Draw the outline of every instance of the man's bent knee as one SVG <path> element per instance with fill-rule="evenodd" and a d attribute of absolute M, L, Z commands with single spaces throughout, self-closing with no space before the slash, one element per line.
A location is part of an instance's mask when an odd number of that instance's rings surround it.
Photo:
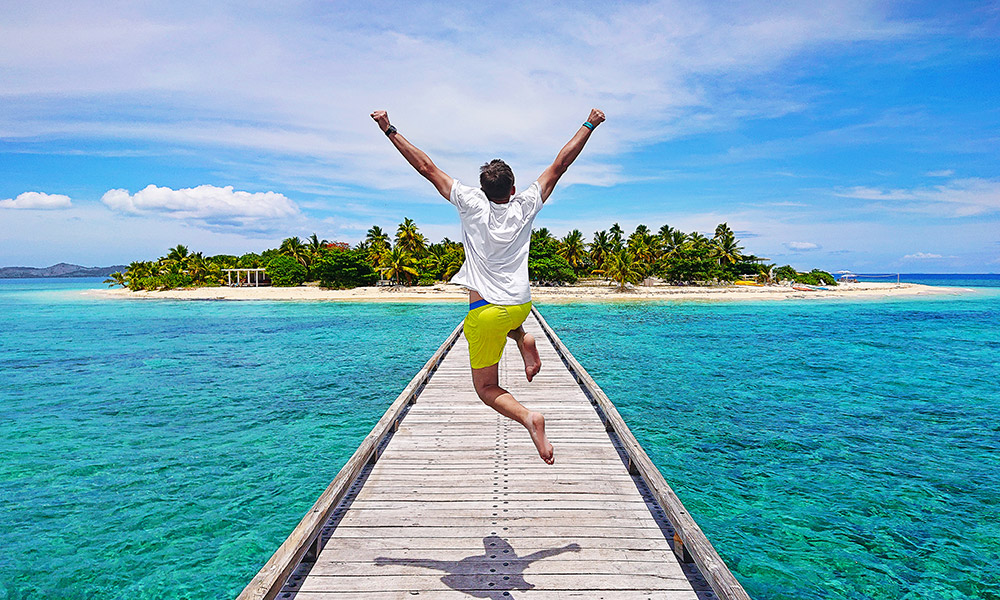
<path fill-rule="evenodd" d="M 492 404 L 495 399 L 501 395 L 508 392 L 498 385 L 490 383 L 476 385 L 476 391 L 480 399 L 486 404 Z"/>

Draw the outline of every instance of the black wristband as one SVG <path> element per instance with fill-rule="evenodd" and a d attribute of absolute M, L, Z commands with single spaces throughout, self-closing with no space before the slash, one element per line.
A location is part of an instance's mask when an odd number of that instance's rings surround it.
<path fill-rule="evenodd" d="M 385 132 L 385 134 L 387 137 L 395 133 L 397 133 L 397 129 L 392 125 L 390 125 Z"/>

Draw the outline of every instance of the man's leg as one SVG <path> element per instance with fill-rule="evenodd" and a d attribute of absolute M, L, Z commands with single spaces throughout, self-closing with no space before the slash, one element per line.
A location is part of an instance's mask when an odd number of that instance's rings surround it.
<path fill-rule="evenodd" d="M 544 418 L 540 413 L 530 411 L 522 405 L 508 392 L 498 385 L 498 363 L 490 366 L 472 370 L 473 382 L 478 395 L 483 402 L 501 414 L 523 425 L 527 430 L 542 459 L 549 464 L 554 464 L 553 448 L 546 438 Z"/>
<path fill-rule="evenodd" d="M 533 335 L 529 334 L 524 331 L 523 326 L 518 326 L 517 328 L 510 331 L 507 335 L 516 342 L 524 362 L 527 379 L 530 383 L 533 378 L 540 370 L 541 362 L 537 349 Z"/>

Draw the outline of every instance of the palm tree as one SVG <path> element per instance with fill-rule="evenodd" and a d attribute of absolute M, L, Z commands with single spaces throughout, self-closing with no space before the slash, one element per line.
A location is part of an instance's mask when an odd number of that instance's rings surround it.
<path fill-rule="evenodd" d="M 185 270 L 193 279 L 203 276 L 208 269 L 201 251 L 196 253 L 191 254 L 186 261 Z"/>
<path fill-rule="evenodd" d="M 128 285 L 127 277 L 118 271 L 111 273 L 107 279 L 102 282 L 110 284 L 109 288 L 118 285 L 125 287 Z"/>
<path fill-rule="evenodd" d="M 562 239 L 559 247 L 557 251 L 558 255 L 563 257 L 571 266 L 575 272 L 579 272 L 583 264 L 586 252 L 582 234 L 578 229 L 574 229 Z"/>
<path fill-rule="evenodd" d="M 185 272 L 192 258 L 192 256 L 186 246 L 178 244 L 176 247 L 170 249 L 166 255 L 157 261 L 157 272 L 153 275 L 164 275 L 168 274 L 179 275 Z"/>
<path fill-rule="evenodd" d="M 608 235 L 607 231 L 601 231 L 595 232 L 593 241 L 590 245 L 589 255 L 595 271 L 603 271 L 605 261 L 608 255 L 612 250 L 610 237 Z"/>
<path fill-rule="evenodd" d="M 155 263 L 147 261 L 133 261 L 125 272 L 130 280 L 136 280 L 154 276 L 156 273 L 156 267 Z"/>
<path fill-rule="evenodd" d="M 688 234 L 687 239 L 685 243 L 689 248 L 699 248 L 704 246 L 708 244 L 708 238 L 699 232 L 696 231 Z"/>
<path fill-rule="evenodd" d="M 367 231 L 366 238 L 359 247 L 366 252 L 369 263 L 377 268 L 383 257 L 391 248 L 390 237 L 377 225 L 372 227 Z"/>
<path fill-rule="evenodd" d="M 722 237 L 717 237 L 713 239 L 714 247 L 714 252 L 721 266 L 732 265 L 739 261 L 743 258 L 742 251 L 744 248 L 738 245 L 738 241 L 731 231 L 723 233 Z"/>
<path fill-rule="evenodd" d="M 712 241 L 714 246 L 713 253 L 717 259 L 720 266 L 730 265 L 734 264 L 743 258 L 742 251 L 744 247 L 740 247 L 733 231 L 729 228 L 727 223 L 721 223 L 716 227 Z"/>
<path fill-rule="evenodd" d="M 444 268 L 443 278 L 448 279 L 459 269 L 464 261 L 465 256 L 463 244 L 461 242 L 451 241 L 448 237 L 444 237 L 439 245 L 445 249 L 445 258 L 442 264 Z M 458 261 L 453 270 L 449 272 L 452 262 Z"/>
<path fill-rule="evenodd" d="M 758 262 L 757 267 L 758 274 L 762 280 L 762 283 L 769 284 L 775 281 L 774 272 L 775 264 L 766 265 Z"/>
<path fill-rule="evenodd" d="M 222 276 L 221 266 L 212 260 L 206 260 L 201 251 L 188 256 L 183 272 L 190 276 L 193 283 L 198 284 L 221 284 Z"/>
<path fill-rule="evenodd" d="M 616 222 L 611 227 L 609 231 L 612 248 L 616 251 L 622 247 L 622 243 L 624 232 L 618 223 Z"/>
<path fill-rule="evenodd" d="M 638 245 L 642 244 L 649 245 L 650 241 L 651 235 L 647 226 L 643 224 L 639 224 L 634 231 L 628 238 L 626 245 L 631 249 Z"/>
<path fill-rule="evenodd" d="M 443 268 L 442 279 L 449 280 L 459 271 L 465 260 L 464 246 L 454 242 L 449 248 L 443 262 Z"/>
<path fill-rule="evenodd" d="M 175 259 L 169 259 L 165 257 L 158 261 L 158 268 L 157 275 L 181 275 L 185 270 L 185 266 L 184 261 Z"/>
<path fill-rule="evenodd" d="M 717 226 L 714 233 L 714 239 L 718 239 L 723 237 L 727 235 L 731 236 L 734 235 L 732 230 L 727 226 L 729 225 L 725 222 L 718 225 Z"/>
<path fill-rule="evenodd" d="M 531 244 L 540 244 L 555 241 L 550 231 L 547 228 L 543 227 L 539 229 L 533 230 L 531 234 Z"/>
<path fill-rule="evenodd" d="M 369 263 L 376 266 L 380 264 L 382 260 L 391 250 L 391 246 L 388 244 L 380 244 L 369 247 L 367 250 L 367 255 Z"/>
<path fill-rule="evenodd" d="M 315 232 L 308 238 L 306 245 L 309 252 L 314 258 L 329 242 L 328 240 L 320 240 Z"/>
<path fill-rule="evenodd" d="M 644 237 L 639 235 L 633 234 L 629 240 L 627 248 L 628 253 L 633 256 L 644 277 L 651 270 L 657 256 L 658 250 L 657 238 L 653 237 Z"/>
<path fill-rule="evenodd" d="M 428 258 L 433 258 L 436 260 L 442 260 L 448 249 L 448 248 L 445 244 L 441 243 L 432 244 L 427 247 Z"/>
<path fill-rule="evenodd" d="M 284 239 L 279 247 L 279 253 L 292 257 L 304 266 L 308 267 L 308 250 L 307 246 L 303 244 L 301 239 L 296 236 Z"/>
<path fill-rule="evenodd" d="M 437 278 L 445 264 L 448 249 L 442 244 L 432 244 L 427 247 L 427 252 L 425 257 L 419 261 L 420 272 L 426 275 L 432 275 Z"/>
<path fill-rule="evenodd" d="M 168 261 L 172 261 L 182 263 L 186 260 L 189 255 L 189 251 L 186 246 L 179 244 L 175 247 L 170 249 L 164 258 Z"/>
<path fill-rule="evenodd" d="M 398 226 L 396 237 L 396 245 L 416 257 L 422 256 L 426 249 L 426 240 L 424 236 L 420 234 L 414 221 L 409 218 L 405 218 L 403 223 Z"/>
<path fill-rule="evenodd" d="M 379 226 L 375 225 L 368 230 L 366 236 L 365 241 L 368 245 L 370 249 L 380 245 L 382 246 L 386 246 L 390 245 L 390 238 Z"/>
<path fill-rule="evenodd" d="M 666 243 L 664 248 L 667 250 L 668 254 L 672 254 L 681 247 L 688 241 L 688 235 L 678 229 L 674 229 L 671 234 L 671 238 Z"/>
<path fill-rule="evenodd" d="M 605 267 L 604 272 L 614 283 L 618 284 L 618 291 L 624 291 L 627 284 L 637 284 L 642 280 L 643 276 L 642 266 L 631 253 L 625 249 L 621 249 L 609 255 L 605 263 Z"/>
<path fill-rule="evenodd" d="M 414 257 L 398 245 L 384 254 L 380 263 L 378 270 L 387 278 L 399 284 L 404 277 L 409 285 L 413 278 L 419 275 Z"/>
<path fill-rule="evenodd" d="M 133 261 L 128 267 L 123 275 L 124 280 L 127 287 L 132 290 L 142 289 L 145 281 L 158 275 L 159 264 L 149 261 Z"/>

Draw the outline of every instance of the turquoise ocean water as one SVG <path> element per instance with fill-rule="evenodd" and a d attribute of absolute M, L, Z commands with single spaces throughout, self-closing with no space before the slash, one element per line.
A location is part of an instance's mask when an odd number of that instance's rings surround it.
<path fill-rule="evenodd" d="M 137 301 L 87 298 L 80 290 L 101 287 L 97 280 L 0 281 L 0 598 L 232 598 L 260 567 L 332 478 L 394 397 L 463 315 L 462 305 Z M 645 448 L 755 599 L 1000 598 L 1000 325 L 1000 287 L 981 287 L 973 294 L 915 299 L 848 301 L 542 305 L 545 316 L 616 404 Z M 989 276 L 925 283 L 998 286 Z"/>

